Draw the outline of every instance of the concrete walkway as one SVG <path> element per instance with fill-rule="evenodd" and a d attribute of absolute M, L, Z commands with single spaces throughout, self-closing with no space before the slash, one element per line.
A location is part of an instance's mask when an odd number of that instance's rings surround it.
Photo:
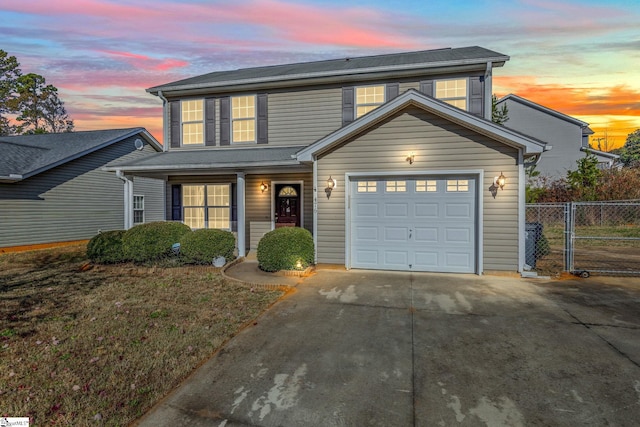
<path fill-rule="evenodd" d="M 279 302 L 235 338 L 141 420 L 143 426 L 496 426 L 636 426 L 640 417 L 640 283 L 631 279 L 605 285 L 594 280 L 550 282 L 468 275 L 451 275 L 321 270 L 298 286 L 297 291 Z"/>

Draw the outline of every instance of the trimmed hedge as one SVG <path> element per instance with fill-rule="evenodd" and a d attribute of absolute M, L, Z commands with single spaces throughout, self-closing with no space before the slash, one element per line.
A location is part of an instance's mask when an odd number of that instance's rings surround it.
<path fill-rule="evenodd" d="M 187 263 L 202 264 L 211 264 L 214 258 L 221 256 L 228 261 L 234 258 L 235 238 L 232 232 L 223 230 L 213 229 L 201 229 L 193 232 L 184 234 L 180 240 L 180 254 Z"/>
<path fill-rule="evenodd" d="M 172 245 L 179 242 L 182 236 L 191 232 L 190 227 L 180 222 L 154 222 L 138 225 L 126 231 L 122 239 L 124 256 L 128 260 L 141 263 L 156 261 L 166 257 L 171 254 Z"/>
<path fill-rule="evenodd" d="M 87 257 L 93 262 L 101 264 L 110 264 L 124 262 L 125 260 L 122 241 L 125 230 L 114 230 L 100 233 L 92 238 L 87 245 Z"/>
<path fill-rule="evenodd" d="M 257 257 L 260 268 L 265 271 L 272 272 L 283 270 L 293 270 L 298 269 L 297 265 L 299 261 L 303 269 L 314 263 L 314 245 L 312 236 L 310 232 L 304 228 L 292 227 L 282 227 L 266 233 L 258 243 L 257 252 Z"/>

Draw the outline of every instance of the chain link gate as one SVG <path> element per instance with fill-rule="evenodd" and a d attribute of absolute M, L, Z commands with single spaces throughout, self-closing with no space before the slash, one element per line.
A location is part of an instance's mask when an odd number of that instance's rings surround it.
<path fill-rule="evenodd" d="M 574 202 L 558 204 L 528 204 L 526 211 L 526 268 L 544 274 L 554 274 L 564 271 L 580 274 L 586 277 L 591 273 L 618 275 L 640 275 L 640 201 L 616 201 L 614 202 Z"/>

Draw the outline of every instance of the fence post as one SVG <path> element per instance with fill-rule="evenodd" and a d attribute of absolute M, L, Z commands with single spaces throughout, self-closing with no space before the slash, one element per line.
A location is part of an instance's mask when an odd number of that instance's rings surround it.
<path fill-rule="evenodd" d="M 566 271 L 570 272 L 573 271 L 573 219 L 574 221 L 573 214 L 575 208 L 573 202 L 565 203 L 564 210 L 564 216 L 565 228 L 564 232 L 565 236 L 564 266 Z"/>

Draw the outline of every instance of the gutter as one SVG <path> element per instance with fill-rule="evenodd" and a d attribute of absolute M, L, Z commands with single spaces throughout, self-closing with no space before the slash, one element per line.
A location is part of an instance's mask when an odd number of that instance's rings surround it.
<path fill-rule="evenodd" d="M 133 217 L 132 219 L 133 209 L 133 182 L 125 176 L 122 170 L 118 169 L 116 172 L 116 176 L 123 181 L 124 185 L 124 189 L 123 193 L 124 199 L 124 229 L 127 230 L 132 227 L 133 223 Z"/>
<path fill-rule="evenodd" d="M 23 175 L 19 174 L 14 174 L 12 173 L 7 176 L 0 176 L 0 182 L 7 182 L 11 183 L 20 181 L 24 179 Z"/>
<path fill-rule="evenodd" d="M 168 151 L 168 121 L 169 119 L 168 114 L 168 110 L 167 108 L 168 102 L 167 98 L 163 96 L 162 90 L 158 90 L 157 96 L 162 100 L 163 104 L 163 152 Z"/>

